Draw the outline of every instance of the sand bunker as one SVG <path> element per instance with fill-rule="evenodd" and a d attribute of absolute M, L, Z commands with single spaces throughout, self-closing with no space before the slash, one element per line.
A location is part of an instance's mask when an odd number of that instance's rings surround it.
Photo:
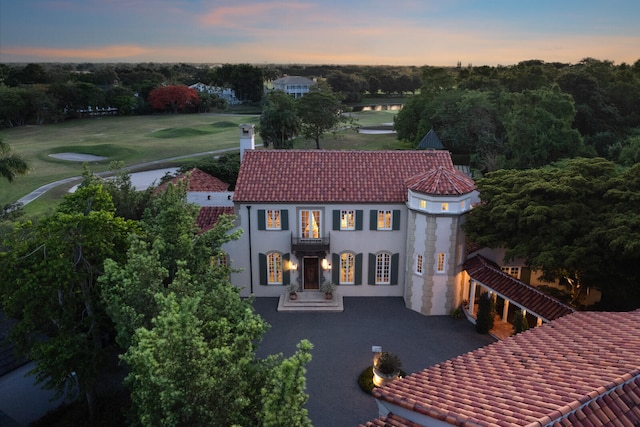
<path fill-rule="evenodd" d="M 56 153 L 48 155 L 50 157 L 63 160 L 72 161 L 82 162 L 101 161 L 108 160 L 108 158 L 106 157 L 87 154 L 73 153 Z"/>

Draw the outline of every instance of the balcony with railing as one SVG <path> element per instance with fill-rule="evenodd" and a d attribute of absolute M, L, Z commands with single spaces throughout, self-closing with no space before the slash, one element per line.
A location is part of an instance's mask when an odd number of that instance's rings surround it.
<path fill-rule="evenodd" d="M 313 252 L 321 252 L 319 251 L 329 252 L 330 246 L 330 240 L 329 236 L 318 238 L 312 238 L 298 237 L 292 235 L 291 240 L 291 250 L 294 252 L 300 251 Z"/>

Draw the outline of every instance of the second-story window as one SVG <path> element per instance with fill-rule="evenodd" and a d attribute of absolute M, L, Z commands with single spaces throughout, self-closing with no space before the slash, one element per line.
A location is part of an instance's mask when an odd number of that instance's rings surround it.
<path fill-rule="evenodd" d="M 280 210 L 266 210 L 266 228 L 269 230 L 281 230 L 281 219 Z"/>
<path fill-rule="evenodd" d="M 340 214 L 340 230 L 355 230 L 355 210 L 342 210 Z"/>
<path fill-rule="evenodd" d="M 320 210 L 300 210 L 300 237 L 307 239 L 319 239 L 321 236 L 321 215 Z"/>
<path fill-rule="evenodd" d="M 415 272 L 420 275 L 424 274 L 423 273 L 423 256 L 419 254 L 416 257 L 416 259 Z"/>
<path fill-rule="evenodd" d="M 377 225 L 378 230 L 391 230 L 392 228 L 392 224 L 393 212 L 390 210 L 379 210 L 378 213 L 378 227 Z"/>

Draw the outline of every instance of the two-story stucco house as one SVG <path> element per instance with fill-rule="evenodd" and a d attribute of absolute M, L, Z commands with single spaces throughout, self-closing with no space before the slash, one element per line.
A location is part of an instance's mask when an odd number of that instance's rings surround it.
<path fill-rule="evenodd" d="M 279 297 L 289 283 L 298 283 L 301 292 L 316 292 L 323 281 L 334 281 L 341 296 L 403 296 L 408 307 L 426 315 L 446 315 L 462 301 L 462 270 L 466 255 L 465 239 L 461 227 L 465 215 L 479 199 L 473 180 L 454 168 L 449 152 L 432 150 L 389 151 L 269 150 L 243 150 L 242 161 L 233 199 L 238 224 L 244 231 L 240 240 L 228 243 L 225 247 L 234 268 L 242 269 L 231 277 L 232 283 L 243 288 L 242 295 Z M 253 127 L 244 124 L 240 133 L 250 139 Z"/>
<path fill-rule="evenodd" d="M 308 78 L 300 76 L 285 76 L 272 82 L 273 88 L 275 90 L 280 90 L 292 96 L 296 99 L 300 98 L 310 91 L 310 88 L 316 84 L 314 81 Z"/>

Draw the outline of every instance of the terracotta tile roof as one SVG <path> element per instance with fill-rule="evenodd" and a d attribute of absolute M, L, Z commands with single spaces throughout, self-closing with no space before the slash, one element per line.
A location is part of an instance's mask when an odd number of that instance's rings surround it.
<path fill-rule="evenodd" d="M 217 222 L 219 218 L 222 214 L 234 215 L 234 207 L 222 207 L 208 206 L 200 208 L 196 222 L 197 227 L 203 232 L 207 231 L 213 227 Z"/>
<path fill-rule="evenodd" d="M 373 395 L 383 403 L 387 402 L 416 413 L 459 426 L 640 426 L 640 310 L 622 313 L 594 312 L 576 312 L 525 332 L 439 364 L 374 390 Z M 405 418 L 412 418 L 410 414 L 403 414 Z"/>
<path fill-rule="evenodd" d="M 188 177 L 188 191 L 197 192 L 222 192 L 227 191 L 229 185 L 197 168 L 194 168 L 189 171 L 180 175 L 165 183 L 159 186 L 155 191 L 164 191 L 168 185 L 169 182 L 175 185 L 178 182 L 183 180 Z"/>
<path fill-rule="evenodd" d="M 542 318 L 547 321 L 550 321 L 574 312 L 574 309 L 547 295 L 535 288 L 522 282 L 515 278 L 501 271 L 498 265 L 479 255 L 475 255 L 464 263 L 464 268 L 472 279 L 490 288 L 501 295 L 525 308 L 529 312 Z"/>
<path fill-rule="evenodd" d="M 438 167 L 414 176 L 408 179 L 405 183 L 411 190 L 426 194 L 441 195 L 461 195 L 466 194 L 476 189 L 475 182 L 466 175 L 458 170 Z"/>
<path fill-rule="evenodd" d="M 234 202 L 327 203 L 352 202 L 401 203 L 407 201 L 407 188 L 404 181 L 411 177 L 434 168 L 455 169 L 448 151 L 360 151 L 302 150 L 248 150 L 244 154 L 234 194 Z"/>
<path fill-rule="evenodd" d="M 390 413 L 392 414 L 387 415 L 366 423 L 367 424 L 360 424 L 360 427 L 422 427 L 421 425 L 405 419 L 397 415 Z"/>

